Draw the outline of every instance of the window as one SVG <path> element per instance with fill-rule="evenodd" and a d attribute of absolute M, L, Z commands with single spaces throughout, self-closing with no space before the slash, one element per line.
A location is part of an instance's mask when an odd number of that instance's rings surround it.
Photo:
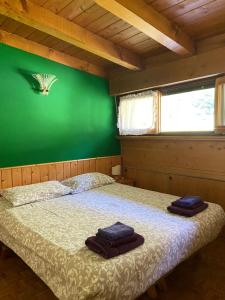
<path fill-rule="evenodd" d="M 138 135 L 154 133 L 156 128 L 156 123 L 155 125 L 156 117 L 155 115 L 156 111 L 156 103 L 157 97 L 156 99 L 157 92 L 147 91 L 149 92 L 140 93 L 138 94 L 125 96 L 120 98 L 119 110 L 118 119 L 118 125 L 119 131 L 121 135 L 130 135 L 128 134 Z"/>
<path fill-rule="evenodd" d="M 215 120 L 216 122 L 215 126 L 216 132 L 221 133 L 225 133 L 225 76 L 223 77 L 221 77 L 216 80 L 216 110 L 216 116 Z"/>
<path fill-rule="evenodd" d="M 215 88 L 208 88 L 199 90 L 174 94 L 170 95 L 166 95 L 161 97 L 161 132 L 174 132 L 209 131 L 214 131 L 214 100 Z"/>
<path fill-rule="evenodd" d="M 119 131 L 121 135 L 132 135 L 155 134 L 159 133 L 208 132 L 225 133 L 225 76 L 217 78 L 207 78 L 203 80 L 194 81 L 177 85 L 164 87 L 157 91 L 149 91 L 142 93 L 133 94 L 121 97 L 119 104 L 118 125 Z"/>

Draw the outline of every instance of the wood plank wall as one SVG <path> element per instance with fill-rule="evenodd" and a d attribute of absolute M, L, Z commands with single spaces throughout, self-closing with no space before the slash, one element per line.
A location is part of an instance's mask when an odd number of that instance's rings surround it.
<path fill-rule="evenodd" d="M 125 137 L 121 139 L 123 167 L 123 172 L 126 177 L 134 179 L 138 187 L 181 196 L 188 194 L 200 195 L 207 201 L 219 203 L 225 210 L 225 137 L 195 137 L 191 138 L 185 137 L 153 137 L 133 138 Z"/>
<path fill-rule="evenodd" d="M 0 168 L 0 188 L 6 188 L 23 185 L 42 182 L 52 180 L 62 180 L 67 178 L 73 176 L 89 172 L 100 172 L 111 176 L 111 167 L 121 163 L 121 156 L 110 156 L 108 157 L 102 157 L 86 159 L 67 161 L 50 163 L 42 164 L 29 165 L 16 167 Z"/>

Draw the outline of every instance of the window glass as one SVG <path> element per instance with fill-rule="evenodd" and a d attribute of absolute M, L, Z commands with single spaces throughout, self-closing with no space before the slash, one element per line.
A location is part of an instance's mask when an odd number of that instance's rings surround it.
<path fill-rule="evenodd" d="M 214 100 L 215 88 L 209 88 L 187 92 L 161 96 L 161 132 L 178 132 L 201 131 L 214 131 Z"/>

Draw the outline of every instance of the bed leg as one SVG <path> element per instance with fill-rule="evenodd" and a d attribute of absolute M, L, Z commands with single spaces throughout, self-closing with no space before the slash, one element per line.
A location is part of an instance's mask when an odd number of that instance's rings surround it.
<path fill-rule="evenodd" d="M 161 291 L 167 291 L 167 286 L 166 279 L 164 278 L 163 278 L 159 279 L 159 281 L 157 283 L 158 286 Z"/>
<path fill-rule="evenodd" d="M 157 292 L 155 285 L 151 286 L 150 286 L 147 291 L 147 296 L 148 294 L 149 299 L 156 299 L 158 295 Z"/>

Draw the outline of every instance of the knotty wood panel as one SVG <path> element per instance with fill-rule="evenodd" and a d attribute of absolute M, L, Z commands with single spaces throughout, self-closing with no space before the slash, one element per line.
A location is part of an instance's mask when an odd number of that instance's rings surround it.
<path fill-rule="evenodd" d="M 133 72 L 117 70 L 112 71 L 110 75 L 110 95 L 117 95 L 160 86 L 164 85 L 173 84 L 181 82 L 222 73 L 225 73 L 225 62 L 224 57 L 225 53 L 225 49 L 224 44 L 222 47 L 210 50 L 210 51 L 199 53 L 190 57 L 184 58 L 169 62 L 160 64 L 153 67 L 148 67 L 142 71 L 138 72 Z"/>
<path fill-rule="evenodd" d="M 192 138 L 185 137 L 181 138 L 177 137 L 161 137 L 129 138 L 121 138 L 124 175 L 135 180 L 137 186 L 161 192 L 182 196 L 188 194 L 196 194 L 201 196 L 207 201 L 215 202 L 221 204 L 225 209 L 225 137 L 215 138 Z"/>
<path fill-rule="evenodd" d="M 50 180 L 62 180 L 67 178 L 73 176 L 89 172 L 95 172 L 95 171 L 110 175 L 111 175 L 111 167 L 121 163 L 121 156 L 108 156 L 110 157 L 89 158 L 91 159 L 76 160 L 61 162 L 24 166 L 4 168 L 0 168 L 0 188 L 6 188 L 34 183 L 42 182 Z"/>
<path fill-rule="evenodd" d="M 105 59 L 133 70 L 139 70 L 142 66 L 141 59 L 135 54 L 122 47 L 118 47 L 112 42 L 97 35 L 74 23 L 69 21 L 64 18 L 53 13 L 47 9 L 38 6 L 27 0 L 26 3 L 26 10 L 19 0 L 14 0 L 13 2 L 0 0 L 0 13 L 24 24 L 33 27 L 38 30 L 53 36 L 70 44 L 102 57 Z"/>

